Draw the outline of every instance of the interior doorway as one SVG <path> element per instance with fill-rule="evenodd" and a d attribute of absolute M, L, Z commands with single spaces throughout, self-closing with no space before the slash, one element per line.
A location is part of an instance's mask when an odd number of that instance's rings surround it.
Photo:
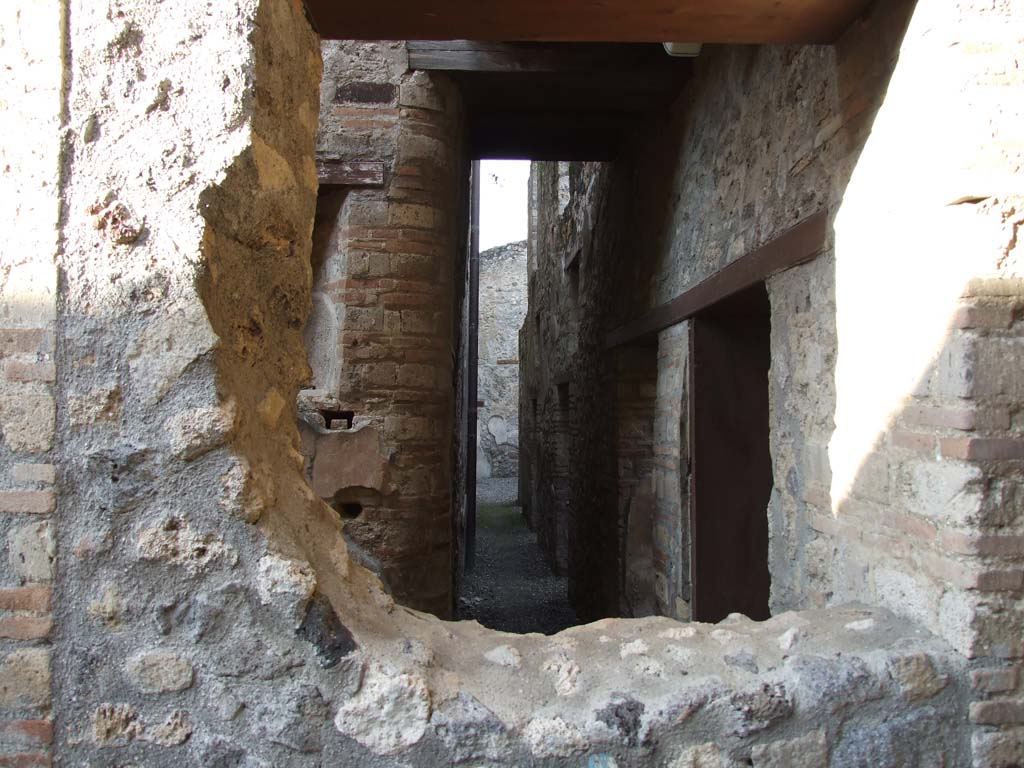
<path fill-rule="evenodd" d="M 466 382 L 465 487 L 464 565 L 457 581 L 457 617 L 479 621 L 483 626 L 507 632 L 552 634 L 578 622 L 568 602 L 567 580 L 551 567 L 527 522 L 520 493 L 520 351 L 523 333 L 530 333 L 537 323 L 527 317 L 528 293 L 528 226 L 530 162 L 521 160 L 483 160 L 474 163 L 466 327 Z M 558 387 L 558 415 L 569 410 L 569 395 Z"/>
<path fill-rule="evenodd" d="M 692 318 L 690 347 L 692 351 L 690 398 L 692 583 L 694 620 L 716 623 L 735 611 L 759 621 L 769 618 L 768 520 L 767 508 L 773 484 L 769 439 L 768 375 L 770 363 L 770 305 L 763 281 L 707 308 Z"/>

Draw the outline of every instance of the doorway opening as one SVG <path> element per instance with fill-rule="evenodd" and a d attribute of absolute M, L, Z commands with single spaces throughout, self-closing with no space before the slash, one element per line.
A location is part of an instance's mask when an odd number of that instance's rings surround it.
<path fill-rule="evenodd" d="M 467 296 L 467 410 L 466 535 L 465 558 L 458 590 L 458 619 L 476 619 L 489 628 L 505 631 L 552 634 L 577 622 L 568 602 L 567 583 L 548 563 L 526 518 L 525 501 L 519 498 L 520 367 L 520 332 L 537 324 L 528 319 L 528 190 L 530 162 L 518 160 L 487 160 L 474 163 L 474 194 Z M 558 389 L 558 409 L 568 409 L 568 394 Z"/>
<path fill-rule="evenodd" d="M 690 371 L 691 523 L 693 618 L 698 621 L 717 622 L 732 613 L 741 613 L 756 621 L 769 618 L 770 577 L 768 565 L 768 504 L 773 485 L 769 437 L 770 303 L 763 281 L 719 302 L 694 316 L 690 322 L 692 361 Z"/>

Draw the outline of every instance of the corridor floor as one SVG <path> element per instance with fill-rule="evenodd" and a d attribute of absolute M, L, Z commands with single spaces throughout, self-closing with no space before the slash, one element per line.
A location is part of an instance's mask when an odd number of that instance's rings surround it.
<path fill-rule="evenodd" d="M 475 619 L 488 628 L 509 632 L 552 634 L 578 623 L 567 597 L 567 580 L 554 574 L 539 548 L 534 534 L 527 526 L 516 503 L 517 482 L 515 478 L 497 478 L 479 481 L 477 492 L 478 503 L 477 522 L 476 563 L 472 571 L 466 573 L 461 586 L 459 602 L 459 619 Z"/>

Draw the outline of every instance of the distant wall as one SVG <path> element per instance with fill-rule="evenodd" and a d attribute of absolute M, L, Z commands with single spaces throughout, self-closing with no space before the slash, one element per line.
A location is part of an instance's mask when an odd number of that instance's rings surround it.
<path fill-rule="evenodd" d="M 478 409 L 477 478 L 514 477 L 518 474 L 519 432 L 518 399 L 519 395 L 518 334 L 526 316 L 527 302 L 527 246 L 525 241 L 501 245 L 480 254 L 478 362 L 478 399 L 482 404 Z"/>

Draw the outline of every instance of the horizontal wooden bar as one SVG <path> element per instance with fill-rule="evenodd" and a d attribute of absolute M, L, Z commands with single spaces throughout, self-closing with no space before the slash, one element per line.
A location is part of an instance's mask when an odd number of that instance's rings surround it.
<path fill-rule="evenodd" d="M 868 6 L 868 0 L 601 0 L 516 0 L 377 0 L 357 3 L 346 0 L 304 0 L 316 29 L 324 39 L 415 40 L 650 42 L 678 41 L 683 42 L 760 44 L 771 43 L 830 43 Z"/>
<path fill-rule="evenodd" d="M 357 162 L 318 158 L 316 162 L 319 182 L 322 186 L 380 187 L 384 185 L 384 162 Z"/>
<path fill-rule="evenodd" d="M 443 42 L 409 41 L 408 46 L 410 68 L 415 69 L 458 72 L 521 73 L 558 73 L 573 72 L 591 75 L 603 73 L 628 73 L 638 79 L 660 72 L 669 72 L 688 63 L 667 55 L 660 45 L 648 44 L 562 44 L 480 42 L 464 41 Z"/>
<path fill-rule="evenodd" d="M 687 319 L 716 303 L 779 272 L 813 260 L 825 246 L 828 220 L 827 212 L 823 210 L 808 217 L 760 247 L 730 263 L 673 300 L 657 307 L 646 314 L 616 329 L 607 335 L 605 342 L 606 349 L 632 342 L 658 332 Z"/>

